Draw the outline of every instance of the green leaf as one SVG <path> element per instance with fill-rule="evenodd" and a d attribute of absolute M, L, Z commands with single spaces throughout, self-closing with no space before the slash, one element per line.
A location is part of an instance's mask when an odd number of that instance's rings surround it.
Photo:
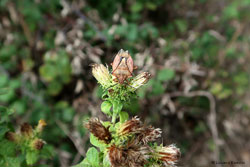
<path fill-rule="evenodd" d="M 99 153 L 94 147 L 90 147 L 92 148 L 89 148 L 86 154 L 86 158 L 89 163 L 94 167 L 99 167 L 100 165 Z"/>
<path fill-rule="evenodd" d="M 175 74 L 175 72 L 171 69 L 163 69 L 159 71 L 157 75 L 157 79 L 161 81 L 168 81 L 174 78 Z"/>
<path fill-rule="evenodd" d="M 1 140 L 0 141 L 0 155 L 9 156 L 14 156 L 15 154 L 15 149 L 16 147 L 14 143 L 9 141 L 5 139 Z"/>
<path fill-rule="evenodd" d="M 143 4 L 139 2 L 135 2 L 131 7 L 131 11 L 135 13 L 138 12 L 140 12 L 143 8 Z"/>
<path fill-rule="evenodd" d="M 120 122 L 123 123 L 128 120 L 129 116 L 127 112 L 120 112 L 119 114 L 120 118 Z"/>
<path fill-rule="evenodd" d="M 107 154 L 106 156 L 104 153 L 103 163 L 103 167 L 110 167 L 111 165 Z"/>
<path fill-rule="evenodd" d="M 1 92 L 4 91 L 2 87 L 4 87 L 7 86 L 8 83 L 8 78 L 7 75 L 5 75 L 1 73 L 1 75 L 0 75 L 0 88 L 1 88 Z M 1 93 L 1 94 L 3 94 Z"/>
<path fill-rule="evenodd" d="M 6 94 L 7 94 L 10 89 L 8 88 L 1 88 L 1 83 L 0 84 L 0 96 Z M 0 82 L 1 82 L 1 78 L 0 77 Z"/>
<path fill-rule="evenodd" d="M 202 133 L 206 131 L 207 129 L 205 124 L 203 123 L 205 122 L 200 121 L 197 126 L 196 126 L 194 130 L 195 134 Z"/>
<path fill-rule="evenodd" d="M 6 167 L 20 167 L 21 166 L 22 158 L 20 157 L 5 157 L 5 159 L 4 157 L 5 161 L 3 166 Z M 2 164 L 0 161 L 0 166 Z"/>
<path fill-rule="evenodd" d="M 126 34 L 126 38 L 130 41 L 135 41 L 137 39 L 138 35 L 138 26 L 136 24 L 132 24 L 132 23 L 128 25 Z M 130 33 L 127 33 L 128 32 Z"/>
<path fill-rule="evenodd" d="M 80 164 L 72 166 L 73 167 L 92 167 L 90 163 L 88 161 L 86 157 Z"/>
<path fill-rule="evenodd" d="M 0 7 L 4 7 L 5 8 L 8 1 L 9 0 L 3 0 L 1 1 L 0 2 Z"/>
<path fill-rule="evenodd" d="M 150 2 L 146 2 L 146 8 L 148 8 L 150 10 L 156 10 L 157 9 L 157 5 L 154 3 Z"/>
<path fill-rule="evenodd" d="M 2 138 L 9 129 L 7 126 L 1 125 L 0 128 L 0 140 Z"/>
<path fill-rule="evenodd" d="M 16 45 L 6 45 L 8 46 L 4 46 L 0 48 L 0 60 L 4 60 L 9 59 L 13 56 L 14 56 L 17 51 Z"/>
<path fill-rule="evenodd" d="M 15 111 L 12 109 L 10 109 L 6 107 L 0 106 L 0 123 L 7 122 L 9 121 L 9 115 L 13 114 Z"/>
<path fill-rule="evenodd" d="M 40 154 L 41 158 L 42 158 L 46 159 L 51 158 L 56 155 L 56 151 L 55 151 L 53 146 L 51 145 L 46 144 L 40 152 Z"/>
<path fill-rule="evenodd" d="M 99 140 L 92 134 L 90 134 L 90 143 L 95 146 L 100 148 L 101 150 L 105 148 L 106 146 L 107 145 L 103 142 Z"/>
<path fill-rule="evenodd" d="M 187 31 L 188 25 L 186 21 L 184 20 L 175 20 L 175 24 L 177 28 L 181 33 L 185 33 Z"/>
<path fill-rule="evenodd" d="M 152 89 L 152 94 L 155 95 L 160 95 L 164 93 L 165 89 L 162 84 L 162 83 L 158 81 L 154 81 L 156 82 L 153 82 Z"/>
<path fill-rule="evenodd" d="M 17 114 L 22 114 L 26 112 L 26 104 L 24 100 L 23 99 L 19 99 L 21 100 L 18 100 L 12 103 L 10 107 L 14 110 L 15 110 Z"/>
<path fill-rule="evenodd" d="M 216 83 L 213 83 L 210 89 L 210 92 L 215 95 L 217 95 L 222 91 L 223 87 L 224 86 L 220 83 L 218 82 L 214 82 Z"/>
<path fill-rule="evenodd" d="M 53 80 L 49 85 L 48 83 L 48 89 L 47 89 L 49 94 L 52 95 L 56 95 L 60 92 L 62 88 L 62 84 L 58 81 L 57 80 Z"/>
<path fill-rule="evenodd" d="M 111 111 L 112 103 L 111 103 L 108 101 L 104 101 L 101 105 L 101 111 L 106 114 L 111 116 L 112 115 Z"/>
<path fill-rule="evenodd" d="M 215 95 L 218 99 L 224 99 L 228 97 L 233 93 L 232 90 L 227 88 L 223 87 L 223 84 L 219 82 L 216 82 L 212 84 L 210 89 L 211 93 Z"/>
<path fill-rule="evenodd" d="M 41 76 L 45 81 L 50 82 L 55 79 L 58 74 L 57 70 L 56 70 L 54 65 L 52 64 L 45 64 L 41 66 L 39 70 Z"/>
<path fill-rule="evenodd" d="M 34 151 L 29 151 L 28 153 L 27 151 L 26 158 L 26 162 L 28 165 L 32 165 L 32 164 L 36 163 L 36 162 L 38 159 L 38 152 Z"/>
<path fill-rule="evenodd" d="M 113 112 L 118 114 L 119 113 L 121 112 L 123 105 L 122 103 L 118 101 L 114 101 L 113 104 Z"/>

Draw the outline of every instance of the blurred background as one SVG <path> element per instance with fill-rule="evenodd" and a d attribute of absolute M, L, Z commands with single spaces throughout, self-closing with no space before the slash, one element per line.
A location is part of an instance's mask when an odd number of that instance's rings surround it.
<path fill-rule="evenodd" d="M 88 132 L 82 127 L 82 122 L 90 117 L 98 117 L 104 120 L 109 119 L 100 111 L 101 97 L 102 91 L 91 74 L 90 63 L 97 63 L 110 64 L 116 54 L 120 49 L 129 50 L 138 68 L 135 72 L 147 71 L 152 74 L 152 78 L 148 84 L 138 91 L 139 99 L 125 108 L 131 115 L 138 115 L 148 124 L 159 127 L 163 130 L 163 139 L 158 142 L 165 144 L 176 143 L 183 153 L 178 166 L 202 167 L 215 166 L 212 161 L 223 162 L 227 161 L 244 162 L 246 166 L 250 166 L 250 93 L 249 89 L 250 59 L 250 0 L 147 0 L 73 0 L 0 0 L 0 88 L 8 88 L 8 93 L 0 97 L 0 104 L 12 108 L 16 111 L 12 121 L 16 128 L 25 121 L 35 126 L 39 119 L 45 119 L 48 124 L 42 138 L 47 141 L 46 147 L 52 154 L 50 159 L 41 159 L 36 166 L 59 166 L 66 167 L 79 163 L 83 158 L 89 145 Z"/>

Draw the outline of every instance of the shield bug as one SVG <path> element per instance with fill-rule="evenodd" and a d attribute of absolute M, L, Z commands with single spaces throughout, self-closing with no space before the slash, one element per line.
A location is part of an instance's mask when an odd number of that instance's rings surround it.
<path fill-rule="evenodd" d="M 137 68 L 133 65 L 133 60 L 128 51 L 124 51 L 122 48 L 115 57 L 115 58 L 112 64 L 112 75 L 116 77 L 115 78 L 114 81 L 119 83 L 122 84 L 124 83 L 124 81 L 133 76 L 133 70 Z"/>

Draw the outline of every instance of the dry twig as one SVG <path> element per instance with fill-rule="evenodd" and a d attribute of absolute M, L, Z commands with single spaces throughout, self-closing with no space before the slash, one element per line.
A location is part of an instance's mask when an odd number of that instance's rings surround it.
<path fill-rule="evenodd" d="M 183 92 L 174 92 L 170 94 L 170 97 L 179 97 L 177 96 L 191 97 L 202 96 L 207 97 L 210 103 L 210 111 L 208 119 L 208 124 L 211 131 L 214 142 L 216 146 L 214 152 L 214 158 L 215 160 L 219 160 L 219 154 L 220 148 L 219 150 L 220 142 L 218 135 L 218 132 L 216 120 L 216 104 L 215 100 L 213 96 L 210 92 L 200 90 L 198 91 L 194 91 L 185 93 Z"/>

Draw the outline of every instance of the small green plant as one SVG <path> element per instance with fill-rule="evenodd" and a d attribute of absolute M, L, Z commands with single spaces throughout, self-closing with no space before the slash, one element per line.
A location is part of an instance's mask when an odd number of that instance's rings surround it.
<path fill-rule="evenodd" d="M 23 123 L 18 131 L 14 132 L 14 128 L 11 122 L 11 117 L 16 111 L 0 105 L 0 167 L 25 167 L 34 165 L 41 157 L 46 158 L 50 156 L 49 150 L 43 149 L 45 142 L 40 138 L 43 130 L 47 123 L 43 120 L 40 120 L 37 126 L 33 129 L 31 125 L 27 123 Z M 0 95 L 7 93 L 9 89 L 0 89 Z"/>
<path fill-rule="evenodd" d="M 71 76 L 71 70 L 70 61 L 68 56 L 64 51 L 60 50 L 58 52 L 54 51 L 50 51 L 45 54 L 44 59 L 44 63 L 39 69 L 39 71 L 43 81 L 48 85 L 48 89 L 47 90 L 50 95 L 57 95 L 62 89 L 64 84 L 66 84 L 70 82 Z"/>
<path fill-rule="evenodd" d="M 137 116 L 129 120 L 129 114 L 123 110 L 123 106 L 130 103 L 130 99 L 137 98 L 136 90 L 148 82 L 150 75 L 149 73 L 145 72 L 133 77 L 132 73 L 135 68 L 133 65 L 133 61 L 127 50 L 125 53 L 122 49 L 117 55 L 112 65 L 112 72 L 110 72 L 108 68 L 101 64 L 96 64 L 92 65 L 92 73 L 104 90 L 105 90 L 102 97 L 104 101 L 101 106 L 102 112 L 106 114 L 113 121 L 102 121 L 97 118 L 92 118 L 83 125 L 91 132 L 90 139 L 91 144 L 99 148 L 99 150 L 93 147 L 88 149 L 85 159 L 79 164 L 75 166 L 80 167 L 141 167 L 148 166 L 148 167 L 174 166 L 180 155 L 180 150 L 173 145 L 174 144 L 167 146 L 159 145 L 154 141 L 161 136 L 161 129 L 144 125 Z"/>
<path fill-rule="evenodd" d="M 42 154 L 43 147 L 45 143 L 40 137 L 43 129 L 46 124 L 44 120 L 40 120 L 37 126 L 33 130 L 32 126 L 27 123 L 22 124 L 20 130 L 20 132 L 12 132 L 13 128 L 10 122 L 9 123 L 9 118 L 14 112 L 14 111 L 7 108 L 1 106 L 0 109 L 0 166 L 5 167 L 12 167 L 29 166 L 35 164 L 41 156 L 45 157 L 48 155 L 42 155 L 43 153 Z"/>

